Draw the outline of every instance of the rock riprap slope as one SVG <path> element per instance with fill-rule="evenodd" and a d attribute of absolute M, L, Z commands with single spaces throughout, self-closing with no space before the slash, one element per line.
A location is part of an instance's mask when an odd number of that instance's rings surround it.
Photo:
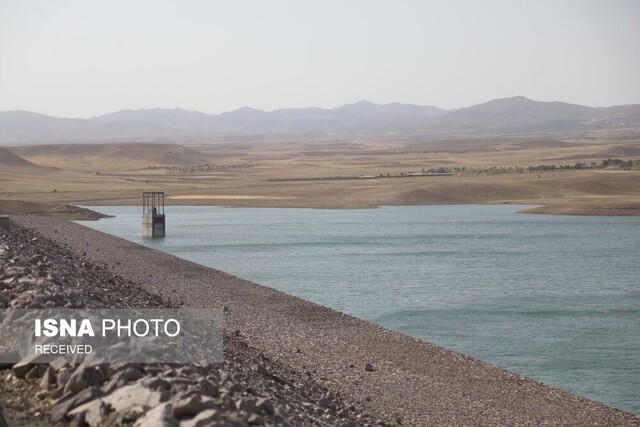
<path fill-rule="evenodd" d="M 365 413 L 371 414 L 386 423 L 416 426 L 425 425 L 608 425 L 617 426 L 640 425 L 639 417 L 528 379 L 481 361 L 375 325 L 264 286 L 93 230 L 78 224 L 37 217 L 26 216 L 13 218 L 26 234 L 51 242 L 59 251 L 67 249 L 69 258 L 100 267 L 104 274 L 121 277 L 144 300 L 158 295 L 167 307 L 225 308 L 226 352 L 235 351 L 237 339 L 245 342 L 255 353 L 255 361 L 244 361 L 236 365 L 268 381 L 277 389 L 292 390 L 289 405 L 301 410 L 287 410 L 287 414 L 313 414 L 317 418 L 287 421 L 295 426 L 324 422 L 331 425 L 340 423 L 341 416 L 362 425 L 374 423 Z M 278 416 L 260 412 L 251 414 L 265 418 Z M 269 397 L 268 393 L 260 393 L 250 398 Z M 285 400 L 274 402 L 274 408 L 283 406 Z M 344 412 L 353 409 L 364 411 L 360 413 Z M 233 379 L 232 384 L 246 385 Z"/>
<path fill-rule="evenodd" d="M 225 335 L 224 362 L 203 367 L 185 364 L 136 364 L 110 363 L 73 365 L 62 360 L 50 364 L 36 364 L 27 360 L 20 363 L 3 365 L 0 374 L 0 426 L 5 421 L 10 425 L 140 426 L 279 425 L 384 425 L 382 421 L 356 409 L 353 405 L 306 374 L 272 360 L 262 352 L 249 346 L 241 335 L 234 331 Z M 37 232 L 14 224 L 10 233 L 0 229 L 0 308 L 178 308 L 182 303 L 164 300 L 98 262 L 87 260 L 86 252 L 74 253 Z"/>

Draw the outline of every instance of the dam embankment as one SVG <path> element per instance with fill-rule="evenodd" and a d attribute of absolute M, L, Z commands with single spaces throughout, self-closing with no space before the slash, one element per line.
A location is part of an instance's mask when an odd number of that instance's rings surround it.
<path fill-rule="evenodd" d="M 533 381 L 480 361 L 369 323 L 260 285 L 72 223 L 44 218 L 24 216 L 11 218 L 17 226 L 12 231 L 23 229 L 43 237 L 54 246 L 126 280 L 142 292 L 160 298 L 166 305 L 204 308 L 209 307 L 225 307 L 225 329 L 228 336 L 242 338 L 249 346 L 274 363 L 300 374 L 334 395 L 343 397 L 364 414 L 372 414 L 372 418 L 352 416 L 355 422 L 377 419 L 390 423 L 415 425 L 640 425 L 639 417 Z"/>

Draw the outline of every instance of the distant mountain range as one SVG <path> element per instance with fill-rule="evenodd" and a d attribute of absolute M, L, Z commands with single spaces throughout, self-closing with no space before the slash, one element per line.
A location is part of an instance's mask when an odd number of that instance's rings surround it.
<path fill-rule="evenodd" d="M 540 102 L 521 97 L 494 100 L 462 109 L 449 111 L 431 106 L 422 106 L 396 103 L 380 105 L 365 101 L 332 109 L 311 108 L 283 109 L 267 112 L 247 107 L 217 115 L 208 115 L 200 112 L 175 109 L 124 110 L 88 119 L 74 119 L 58 118 L 26 111 L 0 112 L 0 145 L 22 145 L 52 143 L 139 141 L 137 142 L 202 142 L 213 139 L 259 139 L 270 140 L 353 139 L 370 138 L 374 139 L 449 136 L 498 135 L 590 129 L 604 129 L 622 127 L 640 127 L 640 104 L 597 108 L 558 102 Z"/>

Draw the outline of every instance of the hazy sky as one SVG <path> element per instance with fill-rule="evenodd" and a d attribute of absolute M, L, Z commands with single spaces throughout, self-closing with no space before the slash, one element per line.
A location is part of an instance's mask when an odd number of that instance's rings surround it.
<path fill-rule="evenodd" d="M 640 0 L 538 0 L 522 1 L 334 0 L 122 1 L 62 1 L 0 0 L 0 111 L 19 109 L 66 117 L 88 117 L 123 109 L 178 107 L 215 114 L 247 105 L 268 111 L 280 108 L 316 106 L 330 108 L 364 99 L 379 103 L 398 102 L 456 108 L 520 94 L 541 101 L 559 100 L 593 106 L 640 103 Z"/>

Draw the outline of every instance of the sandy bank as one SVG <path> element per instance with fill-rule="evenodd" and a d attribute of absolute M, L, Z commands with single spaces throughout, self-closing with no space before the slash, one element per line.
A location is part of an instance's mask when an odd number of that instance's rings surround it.
<path fill-rule="evenodd" d="M 210 268 L 205 267 L 72 223 L 37 217 L 19 217 L 14 220 L 23 226 L 32 228 L 75 253 L 86 253 L 83 257 L 93 263 L 106 264 L 113 272 L 128 278 L 147 291 L 174 303 L 194 307 L 228 307 L 226 326 L 227 331 L 238 331 L 247 342 L 273 360 L 308 374 L 321 384 L 346 396 L 358 406 L 386 420 L 398 420 L 407 425 L 614 425 L 640 425 L 640 417 L 635 416 L 516 375 L 483 362 L 377 326 Z M 374 367 L 373 371 L 364 369 L 368 362 Z"/>
<path fill-rule="evenodd" d="M 554 204 L 539 206 L 521 211 L 518 213 L 535 214 L 560 215 L 606 216 L 640 216 L 640 201 L 631 200 L 629 201 L 616 201 L 602 204 L 598 203 L 566 204 Z"/>
<path fill-rule="evenodd" d="M 193 194 L 191 195 L 170 196 L 168 199 L 171 200 L 260 200 L 265 199 L 280 200 L 284 200 L 288 198 L 257 195 L 213 195 Z"/>

